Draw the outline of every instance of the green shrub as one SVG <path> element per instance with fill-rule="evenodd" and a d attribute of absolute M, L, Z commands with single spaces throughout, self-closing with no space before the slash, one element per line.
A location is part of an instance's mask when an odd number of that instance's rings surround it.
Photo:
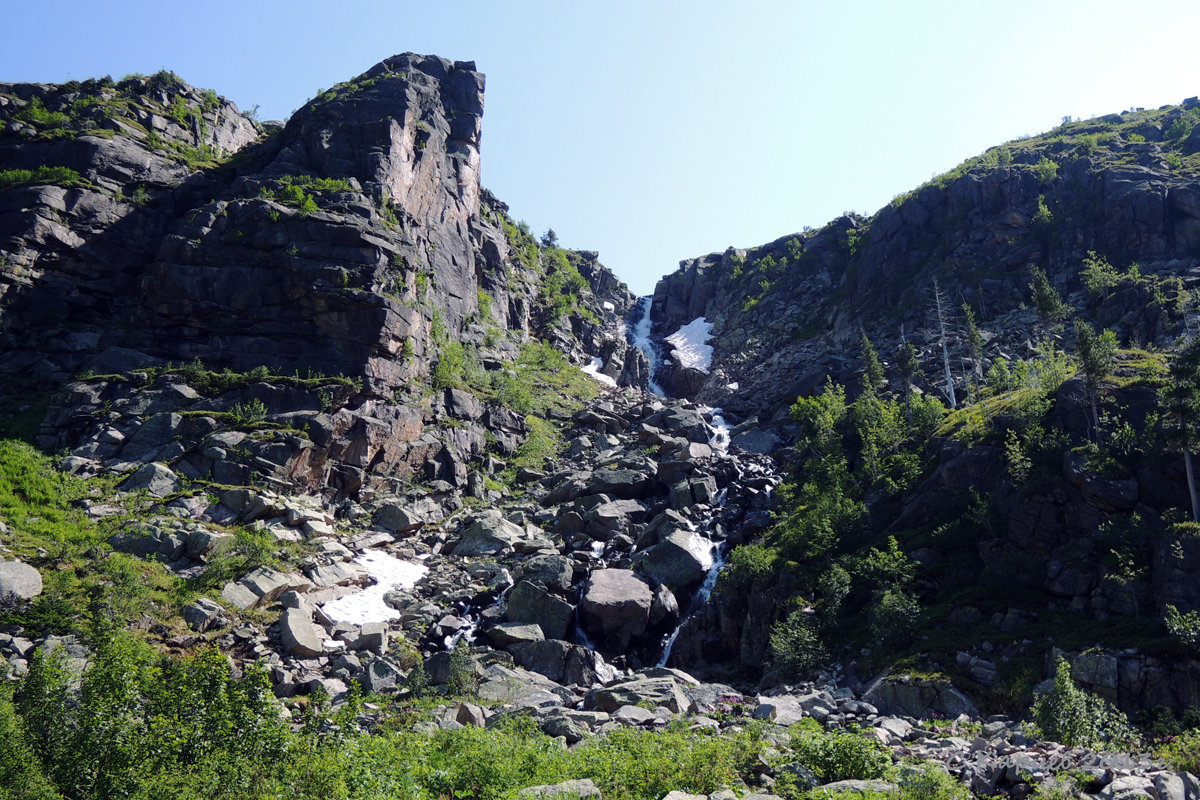
<path fill-rule="evenodd" d="M 237 403 L 231 408 L 230 412 L 237 424 L 241 425 L 245 425 L 263 421 L 266 417 L 268 413 L 268 409 L 261 399 L 256 398 L 248 402 L 243 403 L 241 402 Z"/>
<path fill-rule="evenodd" d="M 895 588 L 890 588 L 883 591 L 877 598 L 869 612 L 870 626 L 870 635 L 877 641 L 891 645 L 905 644 L 911 639 L 920 617 L 921 611 L 918 601 L 910 592 Z"/>
<path fill-rule="evenodd" d="M 1060 656 L 1057 661 L 1054 690 L 1035 699 L 1032 709 L 1032 718 L 1045 737 L 1069 746 L 1076 746 L 1094 749 L 1122 749 L 1135 745 L 1137 737 L 1126 717 L 1106 701 L 1077 687 L 1072 679 L 1069 663 Z"/>
<path fill-rule="evenodd" d="M 804 610 L 798 609 L 793 611 L 783 620 L 777 622 L 771 626 L 769 642 L 771 665 L 778 670 L 783 678 L 788 681 L 807 679 L 828 660 L 828 653 L 820 637 L 820 633 L 814 615 Z"/>
<path fill-rule="evenodd" d="M 1046 203 L 1044 195 L 1039 195 L 1037 199 L 1037 207 L 1033 218 L 1033 222 L 1036 227 L 1044 228 L 1053 221 L 1053 215 Z"/>
<path fill-rule="evenodd" d="M 1190 133 L 1192 126 L 1184 117 L 1180 116 L 1175 119 L 1167 128 L 1164 132 L 1165 139 L 1181 139 Z"/>
<path fill-rule="evenodd" d="M 1200 651 L 1200 613 L 1194 610 L 1181 613 L 1175 605 L 1167 604 L 1165 608 L 1164 621 L 1168 631 L 1171 635 L 1186 646 L 1194 651 Z"/>
<path fill-rule="evenodd" d="M 1059 164 L 1043 155 L 1036 164 L 1034 170 L 1040 183 L 1047 184 L 1055 180 L 1059 170 Z"/>
<path fill-rule="evenodd" d="M 1200 774 L 1200 730 L 1190 730 L 1176 737 L 1159 750 L 1157 755 L 1166 761 L 1174 770 L 1191 772 L 1193 774 Z"/>
<path fill-rule="evenodd" d="M 775 573 L 775 554 L 773 550 L 759 543 L 742 545 L 733 550 L 724 569 L 719 573 L 716 584 L 716 590 L 725 599 L 739 608 L 745 608 L 751 592 L 756 585 L 760 587 Z"/>
<path fill-rule="evenodd" d="M 1117 270 L 1104 257 L 1100 256 L 1094 251 L 1088 251 L 1084 259 L 1080 272 L 1080 277 L 1086 290 L 1093 296 L 1099 296 L 1120 283 L 1121 277 Z"/>
<path fill-rule="evenodd" d="M 460 638 L 450 656 L 450 660 L 448 669 L 447 690 L 451 695 L 469 695 L 474 694 L 478 687 L 478 677 L 475 672 L 474 663 L 465 640 Z"/>
<path fill-rule="evenodd" d="M 443 347 L 438 359 L 430 375 L 431 383 L 434 389 L 440 390 L 461 385 L 466 371 L 466 356 L 464 347 L 461 342 L 455 341 L 447 344 Z"/>
<path fill-rule="evenodd" d="M 884 778 L 891 765 L 890 753 L 880 742 L 853 731 L 836 730 L 826 733 L 802 732 L 793 737 L 791 745 L 798 761 L 813 772 L 825 783 L 851 779 L 870 780 Z"/>
<path fill-rule="evenodd" d="M 67 188 L 90 185 L 90 183 L 82 178 L 79 173 L 67 167 L 55 166 L 40 166 L 32 170 L 20 169 L 0 170 L 0 190 L 29 185 L 55 185 Z"/>
<path fill-rule="evenodd" d="M 56 128 L 67 125 L 70 121 L 69 115 L 62 112 L 52 112 L 46 109 L 40 97 L 32 97 L 27 106 L 14 115 L 15 119 L 35 125 Z"/>
<path fill-rule="evenodd" d="M 897 800 L 971 800 L 972 795 L 968 788 L 953 778 L 941 765 L 934 763 L 927 763 L 915 768 L 904 768 L 899 778 L 900 796 Z"/>

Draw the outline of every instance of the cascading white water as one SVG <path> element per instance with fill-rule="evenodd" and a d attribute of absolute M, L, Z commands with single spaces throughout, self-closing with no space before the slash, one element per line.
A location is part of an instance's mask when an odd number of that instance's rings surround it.
<path fill-rule="evenodd" d="M 651 392 L 660 396 L 665 396 L 661 386 L 653 379 L 658 367 L 658 358 L 651 337 L 651 311 L 653 296 L 648 295 L 639 299 L 638 303 L 641 311 L 641 316 L 635 325 L 631 327 L 632 344 L 644 353 L 649 365 L 649 376 L 648 387 Z"/>
<path fill-rule="evenodd" d="M 693 530 L 691 544 L 698 549 L 703 549 L 709 554 L 710 564 L 704 581 L 693 595 L 689 608 L 693 613 L 704 607 L 712 593 L 717 579 L 726 562 L 727 549 L 722 542 L 716 541 L 702 535 L 699 530 Z M 706 408 L 702 410 L 710 416 L 710 444 L 714 449 L 726 451 L 730 441 L 729 428 L 719 408 Z M 675 642 L 687 619 L 684 616 L 666 640 L 657 666 L 665 667 L 670 657 Z M 724 505 L 728 491 L 726 486 L 718 492 L 712 509 L 698 527 L 702 530 L 710 529 L 716 515 Z"/>

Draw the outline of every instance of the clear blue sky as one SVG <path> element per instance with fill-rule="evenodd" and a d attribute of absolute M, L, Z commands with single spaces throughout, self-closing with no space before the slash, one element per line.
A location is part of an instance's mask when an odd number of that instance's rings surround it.
<path fill-rule="evenodd" d="M 194 85 L 214 89 L 245 108 L 259 104 L 261 118 L 283 118 L 318 91 L 357 74 L 392 53 L 412 51 L 474 61 L 488 77 L 483 136 L 483 181 L 538 233 L 552 226 L 565 246 L 593 250 L 641 295 L 680 260 L 731 246 L 752 246 L 825 221 L 848 209 L 871 214 L 894 196 L 1004 140 L 1053 128 L 1064 115 L 1087 117 L 1137 106 L 1154 107 L 1200 94 L 1195 55 L 1200 9 L 1195 0 L 1134 2 L 1033 0 L 998 2 L 862 0 L 856 3 L 753 0 L 714 2 L 473 0 L 290 2 L 211 0 L 206 3 L 73 0 L 0 0 L 0 81 L 53 81 L 171 69 Z"/>

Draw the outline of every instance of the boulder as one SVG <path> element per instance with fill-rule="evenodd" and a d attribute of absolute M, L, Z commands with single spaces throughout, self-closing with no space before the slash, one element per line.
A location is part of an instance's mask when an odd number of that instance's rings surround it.
<path fill-rule="evenodd" d="M 774 697 L 759 697 L 759 704 L 753 712 L 754 718 L 769 720 L 781 726 L 790 726 L 799 722 L 805 715 L 804 708 L 796 697 L 783 695 Z"/>
<path fill-rule="evenodd" d="M 538 625 L 547 639 L 564 639 L 574 619 L 575 608 L 569 603 L 549 593 L 539 586 L 526 580 L 522 580 L 516 584 L 509 593 L 505 617 L 507 621 Z"/>
<path fill-rule="evenodd" d="M 588 633 L 600 638 L 601 647 L 609 651 L 625 652 L 631 642 L 644 634 L 648 626 L 654 595 L 649 583 L 631 571 L 622 569 L 594 570 L 582 595 L 579 608 L 580 622 Z"/>
<path fill-rule="evenodd" d="M 919 718 L 931 718 L 936 716 L 952 719 L 962 714 L 978 718 L 979 712 L 972 702 L 947 681 L 916 679 L 906 676 L 887 676 L 873 682 L 863 694 L 862 700 L 877 707 L 882 714 Z"/>
<path fill-rule="evenodd" d="M 646 516 L 646 506 L 637 500 L 615 500 L 601 503 L 591 509 L 585 516 L 585 532 L 594 539 L 606 541 L 627 529 L 631 522 L 639 521 Z"/>
<path fill-rule="evenodd" d="M 176 474 L 165 465 L 157 462 L 152 462 L 141 467 L 120 484 L 121 491 L 129 493 L 144 491 L 152 497 L 162 497 L 174 492 L 178 488 L 179 484 Z"/>
<path fill-rule="evenodd" d="M 237 582 L 257 596 L 260 604 L 266 604 L 275 600 L 289 589 L 306 589 L 311 587 L 310 583 L 294 575 L 284 573 L 269 567 L 259 567 L 249 573 Z"/>
<path fill-rule="evenodd" d="M 35 568 L 20 561 L 5 561 L 0 563 L 0 598 L 10 595 L 26 600 L 34 598 L 41 594 L 43 590 L 43 582 L 40 572 Z"/>
<path fill-rule="evenodd" d="M 395 690 L 406 676 L 388 659 L 378 658 L 371 662 L 357 679 L 366 693 L 375 693 Z"/>
<path fill-rule="evenodd" d="M 522 577 L 528 580 L 542 584 L 548 589 L 564 592 L 570 589 L 573 577 L 573 570 L 570 560 L 563 556 L 555 555 L 542 555 L 530 558 L 521 565 Z"/>
<path fill-rule="evenodd" d="M 211 599 L 202 597 L 185 607 L 182 611 L 182 617 L 192 630 L 201 633 L 209 629 L 220 617 L 224 609 L 217 603 Z"/>
<path fill-rule="evenodd" d="M 656 723 L 658 719 L 654 712 L 640 706 L 632 705 L 623 705 L 612 712 L 613 720 L 622 724 L 630 726 L 637 726 L 650 725 Z"/>
<path fill-rule="evenodd" d="M 663 706 L 676 713 L 693 713 L 696 706 L 673 678 L 661 677 L 659 678 L 635 678 L 594 690 L 590 693 L 595 707 L 602 711 L 613 713 L 622 706 L 648 703 L 654 706 Z"/>
<path fill-rule="evenodd" d="M 657 582 L 665 584 L 677 595 L 686 593 L 703 582 L 712 563 L 711 545 L 689 531 L 673 530 L 665 535 L 657 544 L 635 557 L 634 564 L 637 569 Z"/>
<path fill-rule="evenodd" d="M 286 608 L 280 618 L 280 634 L 285 650 L 291 655 L 303 658 L 317 657 L 324 654 L 323 641 L 323 632 L 312 621 L 310 611 L 300 608 Z"/>
<path fill-rule="evenodd" d="M 514 552 L 514 548 L 525 536 L 525 530 L 502 517 L 499 511 L 489 509 L 476 517 L 466 529 L 453 551 L 453 555 L 463 557 L 494 555 Z"/>
<path fill-rule="evenodd" d="M 418 528 L 426 524 L 427 519 L 412 506 L 393 501 L 389 501 L 381 505 L 375 514 L 374 519 L 376 524 L 392 532 L 407 532 Z"/>
<path fill-rule="evenodd" d="M 655 483 L 654 475 L 630 469 L 605 469 L 597 470 L 591 475 L 590 486 L 591 492 L 596 494 L 603 493 L 618 499 L 639 499 L 645 497 L 651 490 Z"/>
<path fill-rule="evenodd" d="M 544 641 L 545 637 L 543 632 L 539 625 L 516 622 L 503 622 L 487 630 L 486 637 L 494 647 L 505 649 L 510 645 L 528 642 Z"/>
<path fill-rule="evenodd" d="M 227 582 L 222 589 L 221 596 L 224 601 L 242 610 L 248 609 L 256 605 L 260 597 L 240 583 L 236 582 Z"/>
<path fill-rule="evenodd" d="M 519 642 L 509 646 L 507 650 L 512 654 L 517 665 L 542 675 L 557 683 L 562 683 L 566 658 L 573 645 L 563 640 L 552 639 L 550 640 Z"/>
<path fill-rule="evenodd" d="M 205 558 L 215 551 L 222 540 L 229 538 L 229 534 L 203 528 L 197 528 L 190 532 L 185 543 L 184 552 L 190 559 L 199 560 Z"/>
<path fill-rule="evenodd" d="M 524 800 L 581 800 L 585 798 L 600 798 L 602 795 L 600 790 L 591 779 L 583 779 L 579 780 L 570 780 L 551 785 L 539 785 L 527 787 L 518 792 L 516 796 Z"/>

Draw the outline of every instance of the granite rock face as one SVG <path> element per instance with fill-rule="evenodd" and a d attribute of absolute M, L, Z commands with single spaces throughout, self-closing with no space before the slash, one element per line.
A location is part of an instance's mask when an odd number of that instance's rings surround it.
<path fill-rule="evenodd" d="M 422 398 L 429 375 L 451 343 L 462 344 L 490 371 L 514 360 L 522 342 L 540 337 L 581 367 L 599 358 L 603 374 L 616 380 L 637 357 L 624 338 L 624 319 L 635 299 L 593 253 L 543 249 L 479 183 L 484 78 L 471 63 L 402 53 L 313 98 L 284 125 L 260 125 L 214 94 L 193 89 L 169 72 L 143 79 L 89 81 L 59 86 L 0 84 L 0 165 L 30 171 L 30 177 L 0 192 L 0 368 L 57 389 L 78 374 L 126 374 L 168 362 L 275 375 L 346 376 L 356 383 L 285 389 L 265 382 L 234 394 L 196 396 L 184 377 L 155 389 L 154 407 L 144 407 L 145 387 L 78 385 L 58 397 L 46 430 L 46 444 L 82 450 L 78 458 L 117 463 L 163 461 L 180 470 L 173 441 L 210 433 L 192 421 L 164 435 L 126 417 L 98 427 L 79 407 L 93 401 L 137 414 L 233 410 L 260 402 L 278 423 L 304 429 L 304 437 L 270 443 L 204 443 L 184 459 L 182 475 L 240 486 L 256 471 L 289 484 L 353 494 L 382 480 L 417 474 L 460 486 L 468 479 L 467 463 L 483 455 L 488 431 L 502 457 L 515 451 L 526 433 L 524 416 L 451 388 L 431 406 Z M 573 281 L 565 305 L 547 282 L 556 275 Z M 234 452 L 249 454 L 253 464 L 230 464 Z M 424 510 L 408 527 L 437 516 Z M 72 471 L 95 471 L 79 460 Z M 644 385 L 644 373 L 625 378 Z"/>

